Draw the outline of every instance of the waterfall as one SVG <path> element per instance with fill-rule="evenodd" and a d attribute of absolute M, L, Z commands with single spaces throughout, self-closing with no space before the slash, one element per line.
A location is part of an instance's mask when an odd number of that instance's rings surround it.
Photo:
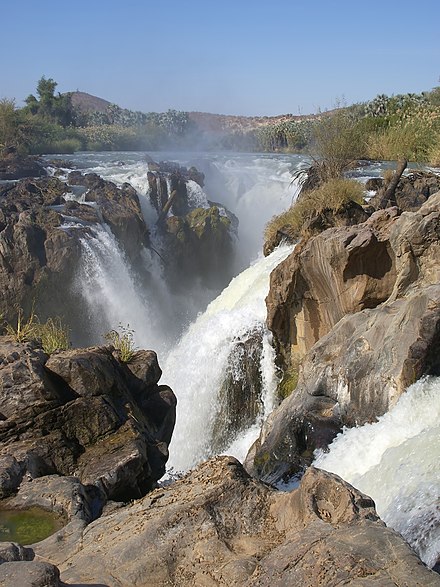
<path fill-rule="evenodd" d="M 138 346 L 146 345 L 150 348 L 162 350 L 164 343 L 159 317 L 148 291 L 142 289 L 130 267 L 114 236 L 108 227 L 104 225 L 96 225 L 80 238 L 82 253 L 76 277 L 76 293 L 83 298 L 87 310 L 90 331 L 98 338 L 113 328 L 117 328 L 119 324 L 132 328 L 135 342 Z"/>
<path fill-rule="evenodd" d="M 178 417 L 170 448 L 169 466 L 176 471 L 185 471 L 212 455 L 212 433 L 219 407 L 218 396 L 228 365 L 228 360 L 236 344 L 254 330 L 258 329 L 262 332 L 263 346 L 260 362 L 265 409 L 261 416 L 266 416 L 272 407 L 270 402 L 276 385 L 276 377 L 269 332 L 265 326 L 266 313 L 265 298 L 269 290 L 270 272 L 292 251 L 292 247 L 282 245 L 268 257 L 261 257 L 233 280 L 229 285 L 208 307 L 206 311 L 193 323 L 163 364 L 163 380 L 175 390 L 178 400 Z M 258 434 L 258 425 L 253 430 L 249 430 L 245 438 L 237 439 L 231 447 L 235 452 L 235 456 L 243 458 L 252 441 Z"/>
<path fill-rule="evenodd" d="M 361 491 L 373 498 L 379 515 L 389 526 L 401 533 L 428 566 L 433 566 L 440 555 L 440 480 L 438 469 L 440 454 L 440 377 L 426 377 L 413 384 L 390 411 L 378 419 L 376 423 L 346 430 L 336 438 L 330 446 L 328 454 L 317 452 L 314 466 L 336 473 Z"/>

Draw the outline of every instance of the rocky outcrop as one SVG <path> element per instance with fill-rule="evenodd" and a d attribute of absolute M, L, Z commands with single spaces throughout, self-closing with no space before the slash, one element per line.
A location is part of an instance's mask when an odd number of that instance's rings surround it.
<path fill-rule="evenodd" d="M 139 201 L 135 190 L 128 184 L 119 189 L 112 182 L 106 182 L 94 174 L 85 178 L 85 199 L 98 205 L 93 206 L 65 199 L 65 195 L 73 188 L 55 177 L 48 178 L 23 180 L 15 184 L 0 188 L 0 287 L 3 293 L 0 302 L 0 313 L 9 321 L 15 321 L 18 308 L 23 308 L 27 315 L 33 305 L 41 318 L 59 313 L 64 315 L 75 307 L 71 285 L 82 251 L 81 238 L 91 238 L 93 225 L 106 221 L 132 260 L 138 259 L 143 247 L 148 245 L 148 232 L 141 213 Z"/>
<path fill-rule="evenodd" d="M 0 154 L 0 181 L 15 180 L 31 177 L 40 177 L 48 175 L 40 160 L 36 157 L 19 155 L 12 147 L 8 153 Z"/>
<path fill-rule="evenodd" d="M 386 301 L 402 297 L 409 289 L 437 282 L 440 276 L 437 260 L 440 249 L 440 192 L 434 196 L 417 212 L 401 214 L 397 208 L 376 212 L 364 223 L 349 228 L 331 228 L 312 238 L 300 243 L 289 257 L 275 269 L 271 276 L 270 292 L 267 299 L 268 315 L 268 324 L 275 336 L 281 363 L 285 366 L 289 365 L 292 353 L 303 355 L 344 316 L 368 308 L 373 308 Z"/>
<path fill-rule="evenodd" d="M 0 418 L 1 492 L 3 496 L 16 490 L 26 474 L 34 478 L 50 474 L 76 475 L 84 485 L 96 485 L 107 498 L 118 499 L 138 497 L 148 491 L 163 474 L 168 454 L 167 448 L 174 424 L 176 399 L 170 389 L 157 384 L 161 373 L 153 351 L 137 353 L 130 366 L 120 361 L 110 347 L 98 347 L 58 352 L 49 358 L 36 343 L 17 343 L 10 337 L 2 337 L 0 347 Z"/>
<path fill-rule="evenodd" d="M 403 211 L 413 211 L 417 210 L 434 194 L 440 190 L 440 176 L 431 172 L 423 171 L 416 171 L 401 177 L 397 185 L 394 196 L 398 207 Z M 373 189 L 378 191 L 369 203 L 376 208 L 385 207 L 382 205 L 383 197 L 387 188 L 387 182 L 376 177 L 376 182 L 367 183 L 367 189 Z"/>
<path fill-rule="evenodd" d="M 334 475 L 311 468 L 306 472 L 299 488 L 290 494 L 278 492 L 249 477 L 237 461 L 229 457 L 220 457 L 203 464 L 188 476 L 172 485 L 156 490 L 140 500 L 100 518 L 83 530 L 76 553 L 64 554 L 62 539 L 56 553 L 46 552 L 44 545 L 35 545 L 35 553 L 60 567 L 62 580 L 69 584 L 102 584 L 112 587 L 131 587 L 135 585 L 154 585 L 267 586 L 302 585 L 306 587 L 346 585 L 372 585 L 408 587 L 419 584 L 433 587 L 440 584 L 440 578 L 424 566 L 399 535 L 387 528 L 378 518 L 372 501 Z"/>
<path fill-rule="evenodd" d="M 166 219 L 164 239 L 165 247 L 166 274 L 173 287 L 179 289 L 190 281 L 199 280 L 206 286 L 214 289 L 223 287 L 231 277 L 231 262 L 234 253 L 233 238 L 230 218 L 226 215 L 216 206 L 206 208 L 196 208 L 184 216 L 171 216 Z"/>
<path fill-rule="evenodd" d="M 101 218 L 111 229 L 117 240 L 124 248 L 129 258 L 133 261 L 137 261 L 143 247 L 149 247 L 149 233 L 144 220 L 137 192 L 130 184 L 125 183 L 120 187 L 109 181 L 105 180 L 95 173 L 91 173 L 84 175 L 77 171 L 73 171 L 68 175 L 68 180 L 71 185 L 79 185 L 86 188 L 85 201 L 97 204 Z"/>
<path fill-rule="evenodd" d="M 287 370 L 299 355 L 303 357 L 297 388 L 268 418 L 257 441 L 248 454 L 246 466 L 253 474 L 272 482 L 302 471 L 310 462 L 315 449 L 326 447 L 343 426 L 353 426 L 371 422 L 389 410 L 408 386 L 425 374 L 440 374 L 440 269 L 437 261 L 440 251 L 440 193 L 434 195 L 416 212 L 400 212 L 394 208 L 376 212 L 365 223 L 346 229 L 331 229 L 299 245 L 292 255 L 272 273 L 270 294 L 267 299 L 269 323 L 276 339 L 280 362 Z"/>

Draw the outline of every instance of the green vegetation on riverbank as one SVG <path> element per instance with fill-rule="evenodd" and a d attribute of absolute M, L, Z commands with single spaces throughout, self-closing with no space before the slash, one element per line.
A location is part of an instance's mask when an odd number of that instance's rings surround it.
<path fill-rule="evenodd" d="M 73 103 L 73 93 L 55 94 L 57 84 L 54 80 L 43 77 L 38 82 L 36 96 L 30 94 L 23 108 L 17 108 L 13 100 L 0 99 L 0 148 L 13 147 L 23 153 L 66 153 L 78 150 L 130 150 L 191 149 L 196 148 L 247 151 L 303 152 L 319 158 L 323 139 L 332 152 L 322 155 L 338 166 L 339 152 L 344 150 L 344 159 L 376 159 L 395 160 L 403 157 L 415 161 L 421 161 L 436 165 L 440 165 L 440 86 L 428 92 L 390 96 L 381 95 L 370 101 L 309 116 L 298 117 L 287 115 L 272 119 L 265 117 L 252 119 L 183 112 L 171 110 L 164 113 L 147 113 L 130 111 L 104 101 L 100 108 L 81 107 Z M 217 127 L 208 128 L 215 120 Z"/>

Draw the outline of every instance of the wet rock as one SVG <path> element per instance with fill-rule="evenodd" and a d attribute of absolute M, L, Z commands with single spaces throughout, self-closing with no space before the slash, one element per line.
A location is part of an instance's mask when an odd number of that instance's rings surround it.
<path fill-rule="evenodd" d="M 144 498 L 95 521 L 84 530 L 77 552 L 66 557 L 61 549 L 48 559 L 60 567 L 63 580 L 69 583 L 97 583 L 115 587 L 127 587 L 134 584 L 177 585 L 279 586 L 300 584 L 311 587 L 321 584 L 331 587 L 342 584 L 353 585 L 394 585 L 401 587 L 412 585 L 440 585 L 440 578 L 425 567 L 398 534 L 388 529 L 378 518 L 371 500 L 334 475 L 313 469 L 307 471 L 298 489 L 291 493 L 280 493 L 249 477 L 238 462 L 230 457 L 219 457 L 203 464 L 186 477 L 170 486 L 156 490 Z M 45 556 L 43 548 L 38 554 Z"/>
<path fill-rule="evenodd" d="M 166 244 L 166 272 L 170 282 L 174 288 L 181 288 L 188 280 L 200 279 L 205 286 L 212 288 L 222 287 L 232 276 L 230 272 L 231 261 L 234 253 L 231 220 L 225 215 L 221 214 L 217 205 L 210 208 L 196 208 L 184 216 L 172 216 L 166 219 L 164 239 Z"/>
<path fill-rule="evenodd" d="M 29 177 L 41 177 L 47 175 L 47 173 L 43 166 L 42 162 L 36 157 L 19 155 L 14 149 L 11 152 L 0 155 L 0 180 L 17 180 Z"/>
<path fill-rule="evenodd" d="M 129 258 L 134 261 L 138 259 L 143 247 L 149 247 L 149 233 L 144 220 L 136 190 L 128 183 L 123 184 L 120 188 L 111 182 L 104 180 L 95 174 L 87 174 L 85 178 L 88 189 L 85 196 L 86 202 L 95 202 L 98 206 L 103 219 L 110 227 L 116 238 L 123 246 Z"/>
<path fill-rule="evenodd" d="M 261 361 L 263 348 L 262 332 L 257 329 L 247 333 L 243 338 L 236 340 L 227 362 L 227 368 L 224 379 L 219 392 L 218 401 L 218 413 L 214 425 L 212 447 L 216 453 L 221 453 L 228 447 L 231 441 L 249 428 L 263 412 Z"/>
<path fill-rule="evenodd" d="M 0 410 L 3 419 L 0 423 L 0 437 L 3 468 L 0 472 L 0 478 L 5 480 L 3 487 L 6 492 L 12 492 L 20 482 L 20 475 L 29 475 L 33 478 L 51 474 L 70 475 L 75 474 L 84 484 L 97 485 L 108 498 L 125 499 L 142 495 L 162 476 L 168 455 L 167 446 L 170 440 L 175 418 L 175 397 L 170 389 L 152 382 L 160 371 L 155 354 L 146 352 L 138 355 L 136 368 L 138 373 L 154 372 L 154 376 L 143 380 L 133 374 L 127 366 L 113 356 L 111 348 L 99 347 L 59 352 L 48 358 L 36 343 L 18 344 L 9 337 L 0 339 Z M 148 364 L 142 368 L 142 356 L 147 358 Z M 9 457 L 16 458 L 19 468 L 13 462 Z"/>

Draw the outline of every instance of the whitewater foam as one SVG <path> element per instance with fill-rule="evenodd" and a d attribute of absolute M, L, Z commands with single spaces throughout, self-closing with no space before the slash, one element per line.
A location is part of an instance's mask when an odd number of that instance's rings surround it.
<path fill-rule="evenodd" d="M 326 455 L 321 450 L 317 454 L 313 465 L 337 474 L 374 499 L 378 513 L 387 524 L 402 534 L 418 553 L 426 565 L 433 566 L 440 554 L 440 477 L 438 473 L 438 465 L 440 457 L 440 377 L 428 377 L 420 380 L 408 388 L 393 408 L 374 423 L 346 430 L 335 439 Z"/>

